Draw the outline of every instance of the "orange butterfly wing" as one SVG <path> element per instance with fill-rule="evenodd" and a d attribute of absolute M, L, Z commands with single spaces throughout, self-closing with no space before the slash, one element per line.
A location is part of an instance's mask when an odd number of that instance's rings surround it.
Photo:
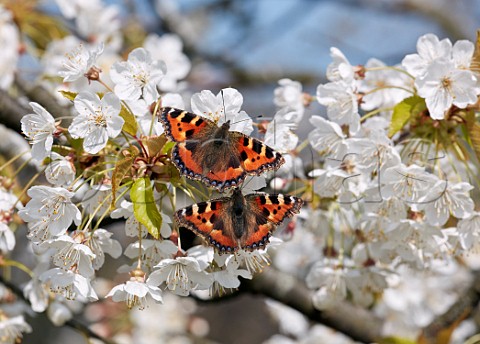
<path fill-rule="evenodd" d="M 246 249 L 251 250 L 261 248 L 267 244 L 273 230 L 287 218 L 291 217 L 295 214 L 298 214 L 303 204 L 303 200 L 297 197 L 293 196 L 278 194 L 269 194 L 257 193 L 248 195 L 247 194 L 246 198 L 250 208 L 253 209 L 256 215 L 256 224 L 257 226 L 246 239 L 245 244 Z"/>
<path fill-rule="evenodd" d="M 207 119 L 184 110 L 176 109 L 177 108 L 164 107 L 160 115 L 160 120 L 164 127 L 166 136 L 172 141 L 177 142 L 184 142 L 198 135 L 207 127 L 215 126 L 214 123 Z"/>
<path fill-rule="evenodd" d="M 172 160 L 181 173 L 192 179 L 200 180 L 207 184 L 220 190 L 238 186 L 242 183 L 247 175 L 259 175 L 268 170 L 276 169 L 284 163 L 284 158 L 278 153 L 260 141 L 238 132 L 228 132 L 229 124 L 225 123 L 220 128 L 213 122 L 205 118 L 183 110 L 165 107 L 159 117 L 164 127 L 166 136 L 171 140 L 177 143 L 172 152 Z M 223 132 L 226 144 L 219 148 L 215 145 L 216 134 Z"/>
<path fill-rule="evenodd" d="M 266 246 L 273 231 L 285 218 L 291 217 L 299 212 L 304 202 L 299 198 L 286 195 L 273 195 L 258 193 L 240 197 L 245 197 L 245 218 L 253 219 L 253 221 L 246 221 L 247 226 L 241 228 L 245 234 L 240 237 L 236 238 L 233 218 L 232 197 L 218 199 L 191 205 L 176 212 L 175 217 L 178 224 L 191 230 L 203 238 L 221 254 L 235 252 L 240 248 L 251 251 L 262 248 Z"/>
<path fill-rule="evenodd" d="M 276 225 L 280 224 L 286 218 L 291 217 L 295 214 L 298 214 L 303 204 L 303 200 L 297 197 L 293 196 L 278 194 L 266 194 L 259 193 L 255 194 L 247 195 L 247 201 L 255 205 L 262 213 L 268 221 Z"/>
<path fill-rule="evenodd" d="M 164 107 L 160 116 L 160 120 L 164 127 L 166 136 L 171 140 L 177 143 L 172 151 L 172 160 L 181 173 L 190 178 L 196 180 L 200 180 L 216 188 L 221 190 L 225 188 L 234 187 L 242 183 L 246 175 L 236 156 L 236 152 L 229 152 L 228 156 L 219 156 L 217 150 L 212 146 L 213 141 L 212 137 L 219 128 L 215 123 L 210 120 L 186 111 L 174 108 Z M 205 169 L 205 159 L 211 159 L 212 155 L 222 168 L 215 168 Z"/>
<path fill-rule="evenodd" d="M 238 138 L 237 146 L 239 158 L 246 173 L 250 175 L 259 175 L 266 171 L 278 169 L 285 161 L 281 154 L 277 152 L 262 142 L 254 138 L 241 134 Z"/>
<path fill-rule="evenodd" d="M 230 198 L 222 198 L 211 201 L 194 204 L 177 211 L 175 215 L 175 219 L 179 225 L 185 227 L 205 239 L 209 244 L 217 249 L 221 253 L 232 253 L 238 250 L 239 246 L 227 232 L 225 228 L 224 216 L 228 216 L 225 211 L 226 205 L 230 202 Z"/>

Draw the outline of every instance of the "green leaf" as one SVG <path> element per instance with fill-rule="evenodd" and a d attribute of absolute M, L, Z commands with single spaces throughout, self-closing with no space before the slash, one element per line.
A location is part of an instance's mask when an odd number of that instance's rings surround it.
<path fill-rule="evenodd" d="M 122 129 L 124 131 L 132 136 L 136 135 L 138 129 L 138 125 L 134 115 L 124 106 L 122 105 L 120 112 L 120 116 L 124 119 L 125 122 Z"/>
<path fill-rule="evenodd" d="M 424 99 L 418 96 L 413 96 L 403 100 L 394 107 L 389 133 L 390 138 L 403 128 L 408 122 L 412 116 L 414 117 L 420 113 L 426 110 L 426 105 Z"/>
<path fill-rule="evenodd" d="M 7 5 L 9 10 L 12 11 L 15 23 L 19 28 L 22 34 L 22 37 L 26 37 L 29 44 L 29 46 L 35 47 L 41 51 L 45 51 L 49 43 L 54 40 L 58 40 L 69 35 L 69 30 L 62 21 L 55 17 L 46 13 L 41 12 L 34 7 L 36 1 L 17 1 Z"/>
<path fill-rule="evenodd" d="M 116 200 L 115 196 L 122 182 L 127 174 L 130 170 L 132 165 L 136 158 L 136 154 L 133 154 L 126 156 L 122 159 L 119 159 L 116 164 L 112 176 L 112 194 L 113 194 L 111 206 L 114 207 Z M 132 148 L 131 152 L 132 154 L 134 150 Z"/>
<path fill-rule="evenodd" d="M 476 155 L 478 160 L 480 161 L 480 123 L 476 122 L 474 116 L 472 122 L 467 122 L 467 129 L 468 133 L 469 141 Z"/>
<path fill-rule="evenodd" d="M 159 212 L 155 203 L 152 185 L 149 178 L 139 178 L 134 183 L 130 191 L 130 195 L 133 203 L 134 211 L 134 215 L 137 220 L 146 227 L 148 231 L 154 238 L 159 239 L 159 233 L 162 223 L 162 218 L 160 212 Z"/>
<path fill-rule="evenodd" d="M 392 337 L 388 337 L 382 338 L 379 342 L 379 344 L 415 344 L 418 342 L 408 339 L 399 337 L 395 337 L 391 336 Z"/>
<path fill-rule="evenodd" d="M 470 68 L 472 71 L 476 73 L 478 71 L 477 68 L 480 62 L 480 30 L 477 30 L 476 37 L 474 53 L 472 57 L 472 62 L 471 60 Z"/>
<path fill-rule="evenodd" d="M 173 148 L 176 143 L 172 141 L 167 142 L 163 147 L 162 150 L 162 154 L 169 154 Z"/>
<path fill-rule="evenodd" d="M 78 93 L 76 92 L 66 91 L 60 90 L 59 92 L 67 99 L 71 101 L 73 101 L 76 97 Z"/>
<path fill-rule="evenodd" d="M 74 149 L 75 153 L 77 156 L 78 157 L 82 155 L 84 151 L 83 146 L 83 139 L 79 138 L 77 139 L 69 138 L 69 142 L 70 146 Z"/>
<path fill-rule="evenodd" d="M 158 155 L 167 141 L 166 137 L 162 135 L 158 136 L 154 136 L 144 137 L 142 138 L 142 142 L 146 149 L 149 157 L 154 157 Z"/>

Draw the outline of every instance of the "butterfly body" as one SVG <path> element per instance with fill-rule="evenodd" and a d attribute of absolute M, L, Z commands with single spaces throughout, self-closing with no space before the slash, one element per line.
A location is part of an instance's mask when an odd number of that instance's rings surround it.
<path fill-rule="evenodd" d="M 221 253 L 233 253 L 239 249 L 252 250 L 265 247 L 275 227 L 282 222 L 285 218 L 290 217 L 299 212 L 303 203 L 301 199 L 293 196 L 256 193 L 244 196 L 239 189 L 235 189 L 231 197 L 225 197 L 192 205 L 177 211 L 175 215 L 176 220 L 180 227 L 186 227 L 205 239 L 207 243 L 214 247 Z"/>
<path fill-rule="evenodd" d="M 164 127 L 166 136 L 176 144 L 172 151 L 172 161 L 182 174 L 194 180 L 200 180 L 207 184 L 220 190 L 239 186 L 243 182 L 247 175 L 259 175 L 266 171 L 276 169 L 285 162 L 281 154 L 275 151 L 261 142 L 240 132 L 230 131 L 230 121 L 224 123 L 220 126 L 208 119 L 183 110 L 167 107 L 162 109 L 160 120 Z"/>

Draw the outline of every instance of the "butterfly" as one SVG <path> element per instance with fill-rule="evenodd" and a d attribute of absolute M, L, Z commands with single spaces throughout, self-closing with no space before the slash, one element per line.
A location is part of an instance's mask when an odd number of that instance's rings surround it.
<path fill-rule="evenodd" d="M 244 196 L 240 189 L 234 189 L 232 196 L 212 200 L 195 204 L 179 210 L 174 215 L 175 219 L 179 226 L 187 228 L 203 238 L 221 254 L 226 253 L 233 253 L 239 249 L 250 251 L 265 247 L 274 229 L 286 218 L 298 213 L 303 204 L 302 199 L 293 196 L 278 194 L 254 193 Z"/>
<path fill-rule="evenodd" d="M 181 173 L 194 180 L 200 180 L 207 184 L 220 190 L 238 186 L 243 182 L 247 175 L 260 175 L 265 171 L 278 169 L 285 161 L 282 155 L 260 141 L 239 132 L 230 131 L 230 120 L 220 126 L 214 122 L 204 117 L 177 108 L 163 107 L 159 120 L 163 125 L 167 138 L 176 143 L 172 151 L 172 161 Z"/>

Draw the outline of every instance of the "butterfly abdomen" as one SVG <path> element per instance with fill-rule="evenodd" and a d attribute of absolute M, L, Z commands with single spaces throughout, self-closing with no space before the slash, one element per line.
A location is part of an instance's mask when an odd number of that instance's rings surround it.
<path fill-rule="evenodd" d="M 232 205 L 231 209 L 233 230 L 234 234 L 237 239 L 241 239 L 247 231 L 246 228 L 247 223 L 246 219 L 245 204 L 245 200 L 243 196 L 240 191 L 236 189 L 232 197 Z"/>

